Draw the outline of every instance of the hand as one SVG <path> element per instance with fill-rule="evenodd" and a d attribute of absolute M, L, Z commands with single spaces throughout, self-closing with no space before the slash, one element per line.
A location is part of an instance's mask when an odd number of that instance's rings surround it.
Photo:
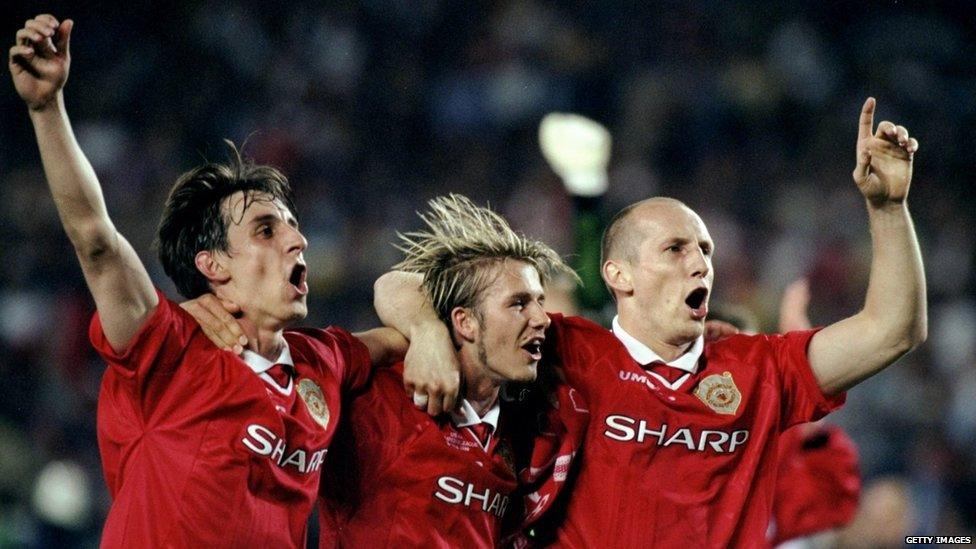
<path fill-rule="evenodd" d="M 52 15 L 44 14 L 26 21 L 25 26 L 16 33 L 16 43 L 9 51 L 9 67 L 17 92 L 32 111 L 42 110 L 52 104 L 58 97 L 68 78 L 70 63 L 69 41 L 74 22 L 70 19 L 60 23 Z"/>
<path fill-rule="evenodd" d="M 918 148 L 918 140 L 910 138 L 906 128 L 885 120 L 879 124 L 876 132 L 872 134 L 874 112 L 876 103 L 874 98 L 869 97 L 864 103 L 860 117 L 857 145 L 857 163 L 853 173 L 854 180 L 864 197 L 874 206 L 903 203 L 907 196 L 913 168 L 913 156 Z"/>
<path fill-rule="evenodd" d="M 809 282 L 807 278 L 801 278 L 786 286 L 780 305 L 779 332 L 784 333 L 799 330 L 807 330 L 811 328 L 811 323 L 808 316 L 808 309 L 810 298 Z"/>
<path fill-rule="evenodd" d="M 709 320 L 705 322 L 705 340 L 711 342 L 739 333 L 739 329 L 727 322 L 716 320 Z"/>
<path fill-rule="evenodd" d="M 445 411 L 452 411 L 456 405 L 460 382 L 460 365 L 452 341 L 444 323 L 437 322 L 428 329 L 414 330 L 404 361 L 404 384 L 408 397 L 412 398 L 418 408 L 425 409 L 429 415 L 436 416 Z"/>
<path fill-rule="evenodd" d="M 234 315 L 242 310 L 234 303 L 220 299 L 212 294 L 203 294 L 197 298 L 180 304 L 183 309 L 197 320 L 206 336 L 219 348 L 232 351 L 236 355 L 241 355 L 248 341 Z"/>

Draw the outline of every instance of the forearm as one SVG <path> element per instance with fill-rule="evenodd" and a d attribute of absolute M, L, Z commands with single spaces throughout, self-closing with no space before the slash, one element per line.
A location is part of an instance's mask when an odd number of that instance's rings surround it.
<path fill-rule="evenodd" d="M 132 247 L 116 230 L 108 216 L 100 186 L 93 169 L 81 150 L 74 136 L 60 95 L 48 108 L 30 111 L 47 180 L 63 226 L 75 249 L 87 283 L 100 314 L 103 331 L 110 344 L 117 351 L 124 350 L 133 336 L 158 303 L 158 298 L 148 274 Z"/>
<path fill-rule="evenodd" d="M 439 327 L 446 331 L 446 326 L 441 322 L 421 287 L 423 279 L 421 274 L 398 271 L 391 271 L 381 276 L 374 284 L 374 307 L 381 321 L 384 325 L 395 329 L 412 341 L 418 330 L 428 330 Z"/>
<path fill-rule="evenodd" d="M 927 304 L 922 257 L 912 221 L 906 203 L 900 203 L 880 207 L 868 206 L 869 222 L 872 241 L 872 262 L 868 287 L 863 312 L 899 356 L 923 342 L 927 334 Z"/>
<path fill-rule="evenodd" d="M 118 236 L 108 216 L 99 183 L 93 169 L 77 143 L 64 107 L 63 96 L 59 94 L 58 99 L 42 110 L 29 110 L 35 131 L 45 174 L 55 203 L 64 228 L 82 260 L 99 257 L 118 248 Z"/>
<path fill-rule="evenodd" d="M 410 344 L 404 359 L 404 385 L 409 393 L 428 398 L 425 405 L 428 413 L 433 416 L 454 408 L 460 384 L 460 367 L 450 332 L 444 322 L 441 322 L 421 287 L 422 275 L 398 271 L 392 271 L 381 276 L 374 285 L 374 306 L 382 323 L 398 331 L 408 339 Z M 416 400 L 420 405 L 424 408 L 424 400 Z"/>
<path fill-rule="evenodd" d="M 926 339 L 927 325 L 925 282 L 921 256 L 910 215 L 904 203 L 882 207 L 868 206 L 873 254 L 868 288 L 863 309 L 855 315 L 827 327 L 816 335 L 810 344 L 809 353 L 811 367 L 822 389 L 829 394 L 844 391 L 889 365 Z"/>

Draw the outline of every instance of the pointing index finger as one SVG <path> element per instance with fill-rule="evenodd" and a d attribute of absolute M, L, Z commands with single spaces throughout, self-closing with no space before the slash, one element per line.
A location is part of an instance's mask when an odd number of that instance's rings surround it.
<path fill-rule="evenodd" d="M 873 119 L 876 103 L 875 99 L 872 97 L 868 97 L 862 106 L 862 110 L 860 115 L 858 137 L 859 140 L 871 137 L 873 126 Z"/>

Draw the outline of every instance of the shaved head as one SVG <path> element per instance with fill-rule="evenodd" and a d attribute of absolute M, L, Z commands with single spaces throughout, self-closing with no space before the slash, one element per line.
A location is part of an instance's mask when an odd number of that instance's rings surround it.
<path fill-rule="evenodd" d="M 601 265 L 611 259 L 633 262 L 636 258 L 640 243 L 647 237 L 639 222 L 639 216 L 634 215 L 639 211 L 663 208 L 681 208 L 693 211 L 686 205 L 677 199 L 666 197 L 652 197 L 627 206 L 616 214 L 607 227 L 603 235 L 601 249 Z"/>
<path fill-rule="evenodd" d="M 608 226 L 603 238 L 601 275 L 615 301 L 621 327 L 643 342 L 657 342 L 659 356 L 663 352 L 676 356 L 682 352 L 704 332 L 704 320 L 708 313 L 708 296 L 713 284 L 712 257 L 714 246 L 705 224 L 695 212 L 680 201 L 671 198 L 655 197 L 635 203 L 618 213 Z"/>

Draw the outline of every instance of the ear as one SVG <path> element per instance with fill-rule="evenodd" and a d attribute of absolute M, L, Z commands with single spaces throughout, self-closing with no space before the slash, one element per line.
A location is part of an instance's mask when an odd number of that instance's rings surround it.
<path fill-rule="evenodd" d="M 451 319 L 453 330 L 457 337 L 464 341 L 471 342 L 475 342 L 480 325 L 472 309 L 463 307 L 455 307 L 451 312 Z"/>
<path fill-rule="evenodd" d="M 633 293 L 633 288 L 631 267 L 627 262 L 615 260 L 608 260 L 602 265 L 601 274 L 606 284 L 614 293 L 618 293 L 626 295 Z"/>
<path fill-rule="evenodd" d="M 195 266 L 207 279 L 212 284 L 221 284 L 226 282 L 230 279 L 230 275 L 219 260 L 215 253 L 208 251 L 199 251 L 195 257 Z"/>

